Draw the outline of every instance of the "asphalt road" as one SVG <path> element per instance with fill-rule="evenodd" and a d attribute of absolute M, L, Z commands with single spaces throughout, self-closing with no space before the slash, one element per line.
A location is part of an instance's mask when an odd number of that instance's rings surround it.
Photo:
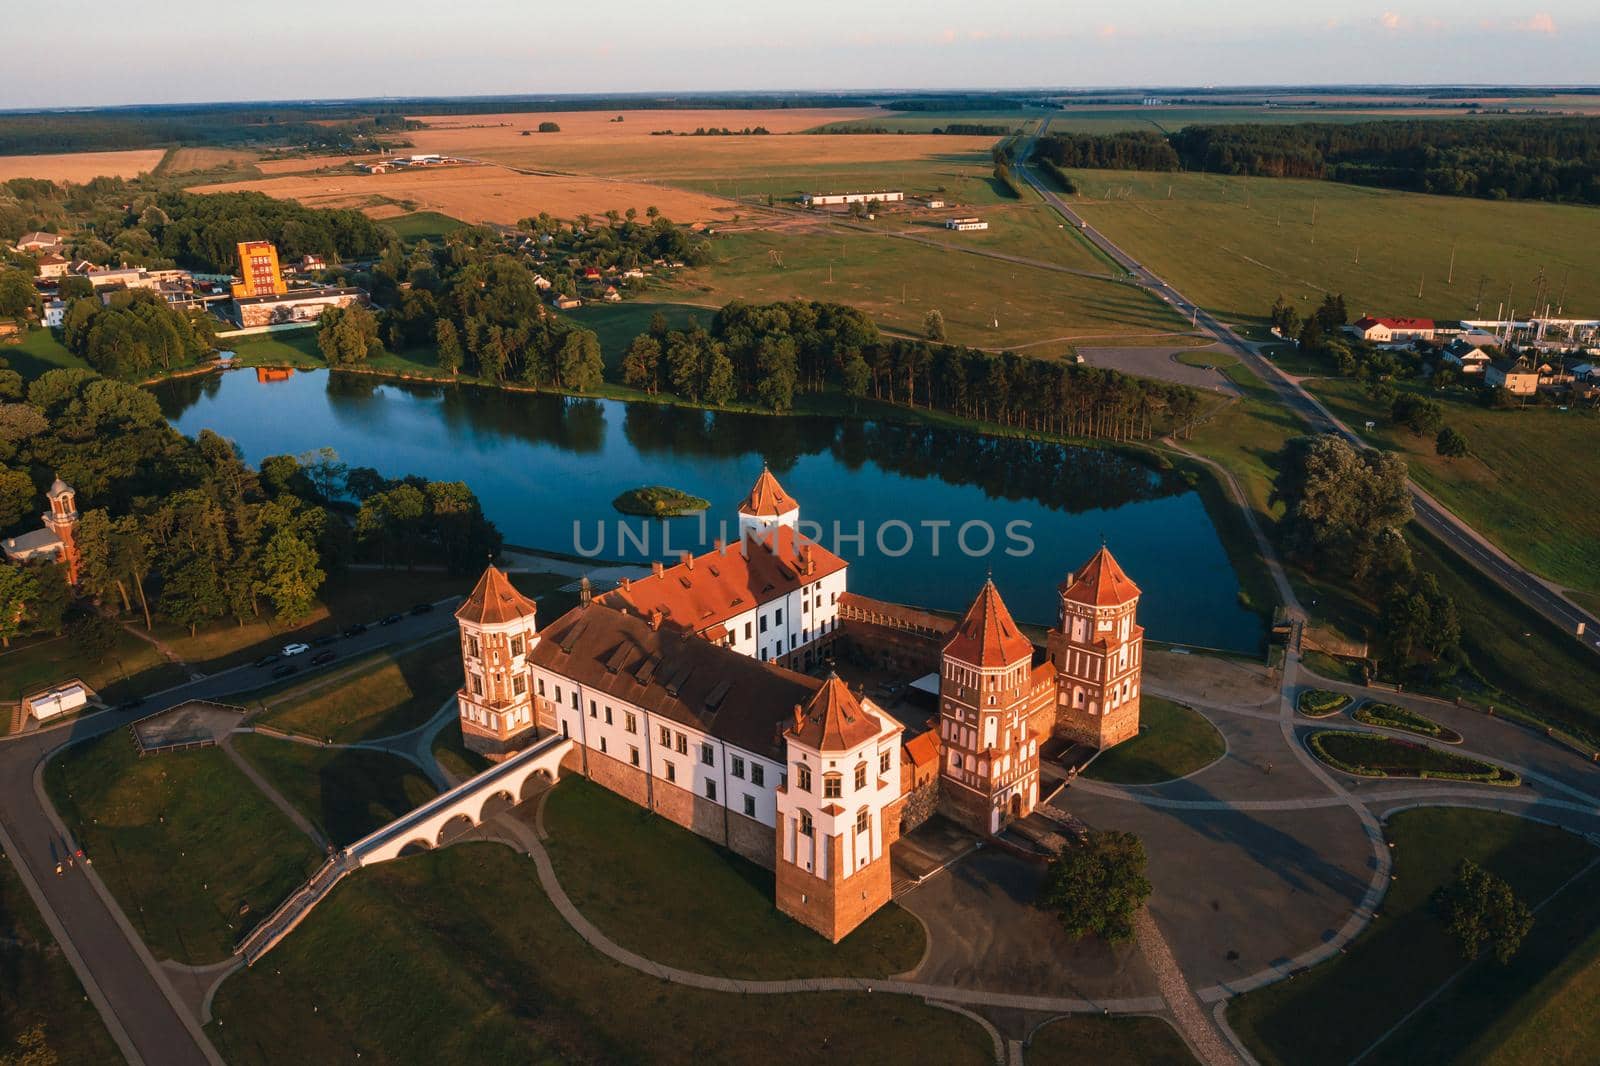
<path fill-rule="evenodd" d="M 183 1011 L 154 959 L 115 904 L 109 904 L 81 862 L 56 873 L 57 857 L 64 853 L 63 826 L 43 798 L 42 770 L 50 755 L 68 744 L 98 736 L 192 699 L 221 700 L 271 684 L 273 665 L 259 668 L 243 665 L 155 694 L 137 709 L 95 713 L 63 725 L 0 740 L 0 842 L 128 1061 L 159 1066 L 184 1066 L 221 1062 L 196 1020 Z M 454 625 L 453 615 L 442 602 L 431 614 L 408 615 L 390 626 L 374 626 L 366 633 L 336 642 L 337 659 L 320 667 L 310 666 L 311 652 L 293 658 L 302 667 L 296 678 L 342 667 L 353 657 L 392 644 L 407 642 Z"/>
<path fill-rule="evenodd" d="M 1017 172 L 1058 212 L 1085 237 L 1131 275 L 1130 282 L 1142 286 L 1192 320 L 1196 327 L 1214 336 L 1222 346 L 1239 357 L 1313 432 L 1339 435 L 1362 449 L 1370 446 L 1352 430 L 1337 420 L 1314 398 L 1223 323 L 1191 301 L 1093 227 L 1041 180 L 1030 165 L 1018 164 Z M 1585 628 L 1580 643 L 1591 652 L 1600 655 L 1600 620 L 1568 600 L 1560 592 L 1501 552 L 1414 483 L 1409 482 L 1416 521 L 1490 579 L 1569 634 L 1576 634 L 1579 624 Z M 1018 154 L 1023 161 L 1031 154 L 1033 143 L 1049 127 L 1047 118 Z"/>

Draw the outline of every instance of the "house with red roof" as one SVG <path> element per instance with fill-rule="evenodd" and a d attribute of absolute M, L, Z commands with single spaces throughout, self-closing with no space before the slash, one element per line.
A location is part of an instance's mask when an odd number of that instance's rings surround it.
<path fill-rule="evenodd" d="M 1424 318 L 1363 316 L 1349 328 L 1360 339 L 1378 344 L 1404 343 L 1416 340 L 1433 340 L 1436 334 L 1435 320 Z"/>

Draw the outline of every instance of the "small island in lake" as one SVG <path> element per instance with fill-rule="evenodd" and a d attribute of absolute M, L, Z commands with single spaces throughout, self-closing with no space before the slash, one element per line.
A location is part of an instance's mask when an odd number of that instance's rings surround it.
<path fill-rule="evenodd" d="M 624 492 L 614 499 L 613 506 L 621 513 L 649 517 L 676 517 L 699 513 L 709 508 L 709 501 L 667 486 L 645 486 Z"/>

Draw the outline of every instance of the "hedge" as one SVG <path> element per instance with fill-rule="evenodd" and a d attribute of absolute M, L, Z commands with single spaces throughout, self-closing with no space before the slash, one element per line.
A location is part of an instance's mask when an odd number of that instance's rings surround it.
<path fill-rule="evenodd" d="M 1352 698 L 1345 694 L 1319 689 L 1307 689 L 1300 694 L 1297 701 L 1297 707 L 1301 713 L 1311 717 L 1326 717 L 1338 712 L 1348 706 Z"/>
<path fill-rule="evenodd" d="M 1344 730 L 1323 730 L 1313 733 L 1306 743 L 1317 758 L 1338 770 L 1358 776 L 1378 778 L 1397 777 L 1462 781 L 1508 787 L 1520 785 L 1520 776 L 1499 766 L 1463 756 L 1437 751 L 1422 745 L 1367 733 Z M 1373 756 L 1385 749 L 1400 757 L 1397 763 L 1386 767 L 1373 761 L 1352 762 L 1328 750 L 1328 741 L 1334 739 L 1359 742 L 1371 746 Z M 1444 765 L 1435 768 L 1419 764 L 1426 760 L 1437 760 Z M 1445 768 L 1452 764 L 1470 766 L 1478 769 L 1454 770 Z M 1414 766 L 1399 765 L 1408 758 L 1418 763 Z"/>

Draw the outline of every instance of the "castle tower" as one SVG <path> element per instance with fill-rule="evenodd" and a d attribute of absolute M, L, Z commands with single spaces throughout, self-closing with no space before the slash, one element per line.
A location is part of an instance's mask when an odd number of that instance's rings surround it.
<path fill-rule="evenodd" d="M 526 745 L 537 735 L 538 725 L 527 657 L 537 644 L 536 603 L 518 592 L 504 573 L 491 564 L 456 613 L 459 625 L 465 682 L 457 694 L 463 742 L 467 748 L 493 759 L 503 758 Z"/>
<path fill-rule="evenodd" d="M 61 560 L 68 570 L 68 582 L 76 586 L 78 579 L 79 552 L 76 543 L 76 535 L 79 517 L 75 504 L 75 490 L 57 476 L 46 495 L 49 510 L 42 516 L 45 528 L 55 534 L 61 541 Z"/>
<path fill-rule="evenodd" d="M 750 535 L 765 540 L 777 527 L 786 526 L 795 530 L 799 520 L 799 505 L 782 487 L 768 467 L 764 466 L 749 495 L 739 508 L 739 529 L 741 541 Z"/>
<path fill-rule="evenodd" d="M 779 909 L 836 943 L 891 898 L 890 845 L 898 838 L 900 793 L 900 724 L 859 700 L 835 674 L 820 688 L 804 709 L 796 705 L 794 722 L 785 730 L 787 778 L 777 791 L 776 864 L 776 902 Z"/>
<path fill-rule="evenodd" d="M 1061 600 L 1057 626 L 1048 633 L 1047 645 L 1058 676 L 1056 729 L 1077 740 L 1105 749 L 1138 734 L 1143 630 L 1135 620 L 1140 591 L 1103 545 L 1092 559 L 1059 586 Z"/>
<path fill-rule="evenodd" d="M 1031 723 L 1041 691 L 1034 681 L 1034 645 L 1022 635 L 991 580 L 986 582 L 942 650 L 940 683 L 941 791 L 941 808 L 947 816 L 981 834 L 996 834 L 1007 819 L 1029 814 L 1038 801 L 1039 769 L 1038 740 Z"/>

